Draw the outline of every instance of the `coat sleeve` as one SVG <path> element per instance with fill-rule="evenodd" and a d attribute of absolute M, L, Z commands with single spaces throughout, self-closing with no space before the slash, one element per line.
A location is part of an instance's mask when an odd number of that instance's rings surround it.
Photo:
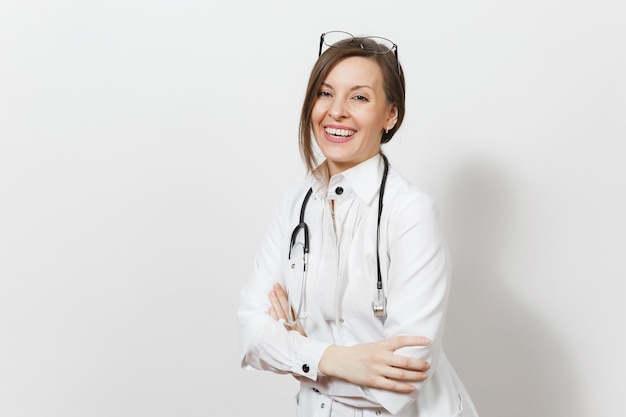
<path fill-rule="evenodd" d="M 322 355 L 330 344 L 304 337 L 295 331 L 287 331 L 284 325 L 273 319 L 269 314 L 269 293 L 274 283 L 278 282 L 284 286 L 284 260 L 288 257 L 289 225 L 297 223 L 297 217 L 292 219 L 293 214 L 299 210 L 299 204 L 305 193 L 301 191 L 302 187 L 291 187 L 277 207 L 273 221 L 269 227 L 256 257 L 250 279 L 241 290 L 237 315 L 239 333 L 241 365 L 243 369 L 269 370 L 278 373 L 288 373 L 315 380 L 318 374 L 318 365 Z"/>
<path fill-rule="evenodd" d="M 432 341 L 428 347 L 409 347 L 398 350 L 397 354 L 424 359 L 430 363 L 429 377 L 426 381 L 414 384 L 417 390 L 408 395 L 377 389 L 367 389 L 384 408 L 394 415 L 416 400 L 424 386 L 437 371 L 437 366 L 442 350 L 442 346 L 451 272 L 451 263 L 448 250 L 439 225 L 436 206 L 432 198 L 420 193 L 412 193 L 407 202 L 394 205 L 388 219 L 388 254 L 387 296 L 387 318 L 384 325 L 384 332 L 386 337 L 401 335 L 418 335 L 427 337 Z"/>

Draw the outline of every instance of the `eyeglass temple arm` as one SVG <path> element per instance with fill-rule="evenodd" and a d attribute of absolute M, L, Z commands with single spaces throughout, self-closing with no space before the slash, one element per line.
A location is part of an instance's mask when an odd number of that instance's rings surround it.
<path fill-rule="evenodd" d="M 320 37 L 320 42 L 319 46 L 318 57 L 321 56 L 322 48 L 324 40 L 325 33 L 322 33 Z"/>
<path fill-rule="evenodd" d="M 397 45 L 393 44 L 395 45 L 393 47 L 396 60 L 397 70 L 398 74 L 400 74 L 400 68 L 398 54 L 398 50 Z"/>

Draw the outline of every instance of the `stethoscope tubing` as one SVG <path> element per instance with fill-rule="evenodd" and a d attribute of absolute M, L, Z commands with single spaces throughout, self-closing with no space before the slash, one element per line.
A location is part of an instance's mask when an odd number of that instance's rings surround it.
<path fill-rule="evenodd" d="M 307 205 L 312 193 L 312 187 L 310 187 L 304 197 L 300 212 L 299 222 L 291 234 L 288 258 L 291 262 L 292 251 L 296 244 L 296 239 L 301 230 L 304 234 L 304 242 L 301 244 L 303 248 L 303 273 L 300 300 L 297 311 L 289 313 L 292 317 L 284 321 L 287 326 L 296 326 L 306 315 L 306 307 L 304 307 L 306 295 L 307 267 L 308 261 L 310 239 L 308 226 L 305 221 L 305 214 Z M 384 162 L 384 169 L 379 191 L 379 197 L 377 223 L 377 282 L 376 286 L 377 290 L 377 298 L 372 303 L 373 311 L 375 316 L 385 318 L 386 316 L 386 297 L 385 299 L 382 283 L 382 276 L 380 258 L 380 226 L 383 208 L 383 199 L 389 167 L 389 163 L 387 157 L 381 152 L 380 154 Z M 290 292 L 287 290 L 288 305 L 291 306 L 291 301 Z"/>

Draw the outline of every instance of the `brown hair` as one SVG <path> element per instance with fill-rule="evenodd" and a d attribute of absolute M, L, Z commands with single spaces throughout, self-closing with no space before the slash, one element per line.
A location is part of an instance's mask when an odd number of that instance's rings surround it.
<path fill-rule="evenodd" d="M 368 38 L 356 37 L 352 39 L 342 40 L 323 52 L 316 62 L 311 72 L 301 112 L 299 128 L 299 147 L 301 156 L 309 172 L 313 172 L 318 164 L 313 148 L 311 113 L 321 86 L 327 75 L 338 62 L 349 57 L 364 57 L 374 60 L 381 69 L 383 80 L 383 88 L 385 92 L 387 102 L 396 105 L 398 110 L 398 117 L 395 126 L 387 132 L 383 132 L 380 144 L 389 142 L 401 125 L 405 114 L 405 80 L 403 71 L 392 50 L 383 54 L 369 52 L 361 47 L 361 43 L 367 43 L 369 51 L 379 46 L 374 41 Z"/>

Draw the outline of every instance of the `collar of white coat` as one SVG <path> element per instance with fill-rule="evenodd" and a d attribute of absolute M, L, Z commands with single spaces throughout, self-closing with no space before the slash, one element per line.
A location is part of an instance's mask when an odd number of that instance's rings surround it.
<path fill-rule="evenodd" d="M 340 186 L 347 190 L 351 188 L 365 204 L 371 204 L 377 196 L 384 171 L 384 162 L 379 153 L 370 158 L 353 167 L 331 177 L 327 185 L 315 178 L 312 185 L 314 195 L 319 198 L 323 199 L 327 198 L 328 190 L 334 190 Z M 322 168 L 321 165 L 318 169 Z"/>

